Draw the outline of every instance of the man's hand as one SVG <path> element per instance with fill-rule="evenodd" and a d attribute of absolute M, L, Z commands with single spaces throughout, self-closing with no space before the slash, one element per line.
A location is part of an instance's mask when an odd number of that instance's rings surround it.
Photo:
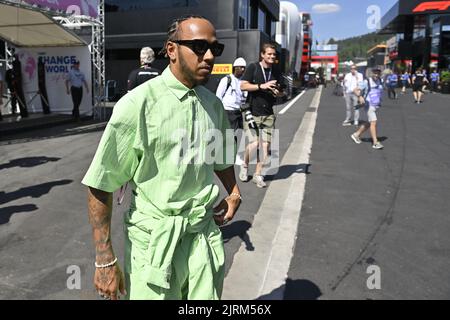
<path fill-rule="evenodd" d="M 234 218 L 234 216 L 238 209 L 241 203 L 241 201 L 239 197 L 234 195 L 230 195 L 221 201 L 218 206 L 214 208 L 214 212 L 215 214 L 214 219 L 217 225 L 220 226 L 226 224 Z"/>
<path fill-rule="evenodd" d="M 67 95 L 70 95 L 70 90 L 68 88 L 66 91 Z"/>
<path fill-rule="evenodd" d="M 114 300 L 118 300 L 119 294 L 125 295 L 125 282 L 124 275 L 120 268 L 116 263 L 113 266 L 105 268 L 96 268 L 94 276 L 94 284 L 98 294 L 106 299 Z"/>
<path fill-rule="evenodd" d="M 264 90 L 268 90 L 272 91 L 277 89 L 277 82 L 276 80 L 272 80 L 268 82 L 260 85 L 260 88 Z"/>
<path fill-rule="evenodd" d="M 93 236 L 96 253 L 96 263 L 101 266 L 109 265 L 115 261 L 114 265 L 106 267 L 96 267 L 94 278 L 94 285 L 100 295 L 104 298 L 113 300 L 117 300 L 118 292 L 124 293 L 124 278 L 122 272 L 117 264 L 116 256 L 112 248 L 111 235 L 112 197 L 112 193 L 105 192 L 94 188 L 88 188 L 88 195 L 89 217 L 93 232 Z"/>

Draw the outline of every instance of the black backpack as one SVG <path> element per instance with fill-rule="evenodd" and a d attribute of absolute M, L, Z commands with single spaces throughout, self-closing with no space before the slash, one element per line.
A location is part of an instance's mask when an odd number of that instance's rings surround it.
<path fill-rule="evenodd" d="M 232 79 L 231 80 L 231 75 L 227 75 L 226 78 L 227 76 L 227 86 L 225 91 L 223 95 L 222 94 L 222 99 L 223 99 L 231 85 Z"/>

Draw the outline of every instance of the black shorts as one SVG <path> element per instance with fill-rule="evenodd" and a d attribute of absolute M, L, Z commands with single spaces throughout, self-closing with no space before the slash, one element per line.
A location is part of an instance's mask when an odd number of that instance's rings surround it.
<path fill-rule="evenodd" d="M 423 86 L 423 84 L 414 84 L 413 87 L 413 91 L 416 92 L 422 92 Z"/>
<path fill-rule="evenodd" d="M 243 119 L 242 114 L 240 110 L 234 111 L 230 111 L 226 110 L 227 115 L 229 120 L 231 129 L 235 130 L 235 131 L 239 129 L 243 129 Z"/>

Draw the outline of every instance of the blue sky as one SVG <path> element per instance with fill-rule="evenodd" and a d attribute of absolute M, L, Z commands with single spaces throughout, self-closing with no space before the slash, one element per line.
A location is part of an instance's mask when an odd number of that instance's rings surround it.
<path fill-rule="evenodd" d="M 353 36 L 365 34 L 374 31 L 367 28 L 367 21 L 370 17 L 366 10 L 372 5 L 378 6 L 381 12 L 381 16 L 389 10 L 398 0 L 307 0 L 289 0 L 297 5 L 300 11 L 306 11 L 312 14 L 313 24 L 313 37 L 321 43 L 332 37 L 340 39 L 344 39 Z M 327 13 L 318 13 L 320 12 L 329 12 Z"/>

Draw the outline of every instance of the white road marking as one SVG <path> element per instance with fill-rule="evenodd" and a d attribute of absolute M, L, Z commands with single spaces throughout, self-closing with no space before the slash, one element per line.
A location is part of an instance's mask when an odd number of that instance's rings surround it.
<path fill-rule="evenodd" d="M 305 90 L 302 92 L 295 98 L 284 108 L 278 113 L 281 115 L 282 115 L 288 111 L 306 92 L 306 90 Z"/>
<path fill-rule="evenodd" d="M 295 246 L 297 237 L 297 229 L 300 216 L 307 176 L 302 172 L 296 172 L 286 179 L 272 181 L 261 204 L 260 208 L 255 216 L 252 227 L 247 233 L 254 247 L 254 251 L 248 251 L 243 243 L 234 257 L 233 263 L 225 280 L 222 300 L 250 300 L 259 298 L 275 300 L 283 299 L 284 293 L 284 288 Z M 306 112 L 292 143 L 284 157 L 281 166 L 296 166 L 309 164 L 317 116 L 317 112 L 320 102 L 322 86 L 317 91 L 311 104 L 311 108 L 315 112 Z"/>

